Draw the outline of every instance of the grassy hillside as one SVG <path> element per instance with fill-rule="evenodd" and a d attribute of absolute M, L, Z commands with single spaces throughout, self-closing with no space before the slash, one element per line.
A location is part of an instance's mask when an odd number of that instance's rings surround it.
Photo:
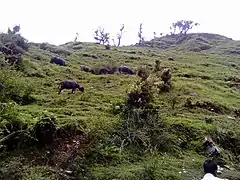
<path fill-rule="evenodd" d="M 238 178 L 240 151 L 240 126 L 238 122 L 240 118 L 240 96 L 239 81 L 240 57 L 236 55 L 223 53 L 215 48 L 231 47 L 226 43 L 234 43 L 229 39 L 217 35 L 212 38 L 205 34 L 206 43 L 214 53 L 206 52 L 194 52 L 188 49 L 191 45 L 193 37 L 180 43 L 169 43 L 175 39 L 167 39 L 161 38 L 160 44 L 175 44 L 176 49 L 170 48 L 144 47 L 122 47 L 105 50 L 104 46 L 87 43 L 69 43 L 59 46 L 31 43 L 28 51 L 23 54 L 23 66 L 17 71 L 11 68 L 3 67 L 0 74 L 0 82 L 13 85 L 8 87 L 25 103 L 13 105 L 8 104 L 1 114 L 1 124 L 13 119 L 21 122 L 30 129 L 35 127 L 36 123 L 45 117 L 54 117 L 59 134 L 52 144 L 39 148 L 34 146 L 14 147 L 14 150 L 7 150 L 3 147 L 1 152 L 0 175 L 1 179 L 118 179 L 200 179 L 203 175 L 202 164 L 206 157 L 201 145 L 204 137 L 210 135 L 221 149 L 224 160 L 232 171 L 226 171 L 221 175 L 233 180 Z M 116 143 L 117 134 L 124 132 L 125 123 L 131 121 L 131 115 L 127 116 L 127 122 L 121 112 L 128 94 L 134 84 L 139 80 L 138 76 L 118 74 L 96 75 L 81 71 L 80 64 L 95 68 L 104 65 L 116 66 L 127 65 L 136 69 L 141 66 L 152 69 L 156 60 L 161 60 L 161 66 L 171 68 L 173 88 L 170 92 L 154 93 L 153 107 L 157 110 L 158 115 L 154 125 L 156 132 L 153 136 L 147 136 L 144 132 L 150 129 L 137 129 L 135 136 L 142 141 L 144 148 L 126 145 L 122 142 Z M 58 96 L 59 82 L 66 79 L 74 79 L 83 85 L 85 89 L 84 93 L 77 91 L 75 95 L 66 90 Z M 51 56 L 56 54 L 67 60 L 67 66 L 58 66 L 50 63 Z M 154 137 L 156 147 L 146 147 L 143 142 L 150 142 Z M 4 138 L 4 130 L 1 130 L 0 138 Z M 10 102 L 15 99 L 9 95 Z M 62 136 L 65 132 L 69 136 Z M 160 128 L 155 124 L 161 124 Z M 174 60 L 169 60 L 170 56 Z"/>
<path fill-rule="evenodd" d="M 239 50 L 240 42 L 240 41 L 234 41 L 233 39 L 220 35 L 216 34 L 204 33 L 191 33 L 189 34 L 180 36 L 178 35 L 169 35 L 157 38 L 155 38 L 150 41 L 144 42 L 144 46 L 161 48 L 164 49 L 173 49 L 189 51 L 198 52 L 213 53 L 236 54 L 234 55 L 240 54 Z"/>

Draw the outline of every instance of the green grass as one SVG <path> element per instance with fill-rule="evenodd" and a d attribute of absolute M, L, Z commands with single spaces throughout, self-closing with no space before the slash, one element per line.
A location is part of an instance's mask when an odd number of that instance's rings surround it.
<path fill-rule="evenodd" d="M 231 89 L 225 80 L 225 78 L 239 74 L 239 70 L 230 65 L 235 64 L 240 68 L 240 57 L 220 54 L 200 53 L 139 47 L 122 47 L 108 51 L 103 49 L 105 47 L 89 43 L 83 43 L 83 48 L 78 50 L 71 49 L 71 44 L 63 45 L 62 48 L 66 49 L 72 54 L 69 56 L 61 56 L 67 59 L 68 66 L 64 67 L 57 66 L 49 63 L 52 53 L 48 51 L 42 50 L 32 45 L 29 52 L 24 55 L 24 70 L 21 74 L 21 78 L 25 81 L 30 81 L 35 90 L 32 95 L 37 100 L 30 104 L 17 107 L 19 111 L 19 118 L 31 125 L 35 124 L 44 111 L 55 114 L 59 126 L 73 122 L 80 123 L 83 127 L 83 131 L 93 134 L 98 134 L 103 140 L 108 138 L 109 134 L 119 124 L 120 116 L 112 114 L 112 109 L 116 103 L 123 103 L 127 96 L 127 92 L 139 77 L 134 76 L 117 74 L 111 75 L 95 75 L 80 71 L 80 64 L 88 65 L 90 67 L 97 67 L 101 65 L 113 64 L 120 65 L 127 65 L 136 69 L 139 66 L 146 66 L 153 67 L 155 60 L 160 60 L 162 66 L 170 67 L 172 70 L 173 88 L 172 95 L 178 95 L 175 110 L 171 110 L 171 94 L 167 93 L 155 94 L 154 102 L 159 108 L 160 117 L 167 126 L 179 124 L 186 128 L 195 129 L 198 137 L 190 142 L 189 149 L 185 150 L 181 149 L 181 154 L 172 154 L 162 155 L 162 152 L 155 152 L 155 155 L 146 154 L 138 160 L 127 159 L 123 160 L 121 158 L 122 154 L 119 152 L 118 164 L 114 166 L 110 164 L 102 164 L 99 162 L 95 164 L 90 164 L 88 168 L 92 174 L 93 179 L 147 179 L 153 175 L 156 179 L 200 179 L 202 176 L 202 162 L 207 158 L 202 155 L 198 155 L 195 151 L 195 148 L 200 146 L 201 141 L 205 136 L 217 129 L 223 129 L 228 131 L 239 132 L 239 123 L 235 120 L 229 119 L 228 116 L 233 114 L 217 114 L 201 108 L 191 109 L 183 107 L 188 97 L 192 97 L 194 101 L 210 101 L 220 105 L 225 106 L 230 109 L 236 108 L 240 108 L 240 91 Z M 49 166 L 34 166 L 28 165 L 29 169 L 23 173 L 25 179 L 52 179 L 56 178 L 56 172 L 46 173 L 44 169 Z M 61 95 L 58 95 L 58 87 L 60 80 L 71 79 L 76 80 L 83 85 L 85 89 L 84 93 L 77 91 L 76 94 L 68 94 L 72 91 L 65 90 Z M 186 132 L 180 132 L 173 135 L 176 138 L 184 136 Z M 193 74 L 194 78 L 187 78 L 180 76 L 184 74 Z M 187 90 L 198 95 L 193 97 L 184 91 Z M 182 165 L 186 169 L 187 173 L 179 173 L 182 169 Z M 206 119 L 213 119 L 211 124 L 206 123 Z M 86 54 L 95 56 L 98 58 L 86 57 Z M 174 61 L 168 61 L 168 57 L 174 57 Z M 210 77 L 208 79 L 201 78 L 204 76 Z M 111 151 L 109 157 L 114 156 Z M 41 57 L 41 60 L 37 60 L 36 57 Z M 231 151 L 226 148 L 226 152 Z M 135 156 L 130 153 L 129 156 Z"/>

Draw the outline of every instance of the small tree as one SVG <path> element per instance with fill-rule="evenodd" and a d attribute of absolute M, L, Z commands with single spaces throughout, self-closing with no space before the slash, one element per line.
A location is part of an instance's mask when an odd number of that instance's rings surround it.
<path fill-rule="evenodd" d="M 27 51 L 29 46 L 27 40 L 23 37 L 21 36 L 19 32 L 20 30 L 20 25 L 15 25 L 12 30 L 9 27 L 7 33 L 0 33 L 0 52 L 1 52 L 7 55 L 11 55 L 22 54 L 24 51 L 25 50 Z"/>
<path fill-rule="evenodd" d="M 199 24 L 200 23 L 196 23 L 190 20 L 180 20 L 182 21 L 178 21 L 172 24 L 171 28 L 170 26 L 171 34 L 187 34 L 187 32 L 195 26 L 198 26 Z M 178 29 L 178 33 L 176 33 L 177 31 Z"/>
<path fill-rule="evenodd" d="M 8 34 L 10 35 L 14 35 L 18 33 L 19 33 L 20 29 L 20 25 L 16 25 L 12 28 L 14 29 L 12 31 L 9 27 L 8 30 Z"/>
<path fill-rule="evenodd" d="M 156 32 L 153 32 L 154 36 L 154 40 L 156 37 Z"/>
<path fill-rule="evenodd" d="M 76 33 L 76 35 L 74 41 L 75 43 L 79 38 L 79 33 Z"/>
<path fill-rule="evenodd" d="M 122 24 L 122 26 L 120 30 L 120 34 L 119 32 L 117 36 L 118 42 L 118 48 L 120 46 L 122 35 L 124 28 L 124 24 Z"/>
<path fill-rule="evenodd" d="M 142 36 L 142 23 L 140 23 L 140 26 L 138 34 L 139 40 L 139 44 L 143 44 L 141 43 L 145 40 L 144 39 Z"/>
<path fill-rule="evenodd" d="M 115 41 L 116 40 L 112 39 L 114 47 L 115 45 L 116 47 Z"/>
<path fill-rule="evenodd" d="M 94 39 L 98 41 L 100 45 L 102 43 L 103 44 L 108 43 L 109 45 L 109 37 L 110 39 L 109 33 L 105 33 L 104 30 L 105 29 L 99 28 L 93 33 L 95 33 L 94 38 Z"/>

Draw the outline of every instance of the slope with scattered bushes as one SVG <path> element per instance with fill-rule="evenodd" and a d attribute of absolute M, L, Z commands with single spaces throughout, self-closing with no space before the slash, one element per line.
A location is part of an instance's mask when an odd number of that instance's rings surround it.
<path fill-rule="evenodd" d="M 240 93 L 237 83 L 239 78 L 240 56 L 215 53 L 188 51 L 186 47 L 190 47 L 192 39 L 203 38 L 205 44 L 210 45 L 212 50 L 231 40 L 218 35 L 190 35 L 190 39 L 177 43 L 175 38 L 161 38 L 158 44 L 173 45 L 179 49 L 170 48 L 162 49 L 139 46 L 122 47 L 105 50 L 105 46 L 89 43 L 71 42 L 58 46 L 51 45 L 47 43 L 29 43 L 29 48 L 22 53 L 22 64 L 17 68 L 8 64 L 1 67 L 0 78 L 0 91 L 1 95 L 0 114 L 0 179 L 199 179 L 203 176 L 202 163 L 207 158 L 201 143 L 206 136 L 210 136 L 221 149 L 221 159 L 226 167 L 222 176 L 234 180 L 239 176 L 239 161 L 240 133 L 239 129 Z M 112 74 L 98 75 L 79 70 L 81 64 L 94 68 L 105 67 L 118 67 L 122 65 L 126 65 L 137 71 L 136 76 L 116 73 Z M 76 80 L 84 86 L 84 93 L 77 91 L 73 94 L 66 90 L 58 96 L 58 87 L 60 82 L 66 79 Z M 60 66 L 50 63 L 51 56 L 58 56 L 66 60 L 67 66 Z"/>

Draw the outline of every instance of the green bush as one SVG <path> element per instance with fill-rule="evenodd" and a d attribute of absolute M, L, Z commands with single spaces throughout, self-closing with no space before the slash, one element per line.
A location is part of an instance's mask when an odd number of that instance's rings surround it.
<path fill-rule="evenodd" d="M 23 129 L 25 126 L 25 124 L 21 121 L 18 118 L 18 112 L 16 108 L 16 104 L 14 103 L 1 103 L 0 106 L 0 127 L 2 130 L 2 134 L 5 135 L 6 135 L 12 132 Z"/>
<path fill-rule="evenodd" d="M 24 122 L 19 119 L 18 114 L 17 108 L 15 103 L 1 103 L 0 106 L 0 143 L 2 146 L 2 148 L 5 147 L 9 150 L 10 149 L 15 149 L 24 146 L 29 139 L 30 135 L 28 131 L 27 130 L 28 126 Z"/>
<path fill-rule="evenodd" d="M 32 135 L 35 137 L 38 142 L 36 143 L 40 146 L 46 146 L 44 145 L 48 144 L 52 143 L 56 136 L 57 131 L 56 120 L 54 116 L 48 116 L 44 114 L 43 116 L 34 126 Z"/>
<path fill-rule="evenodd" d="M 12 31 L 9 29 L 7 33 L 1 33 L 0 36 L 0 51 L 4 53 L 5 54 L 9 54 L 7 55 L 14 54 L 22 54 L 23 52 L 28 50 L 29 46 L 26 39 L 19 34 L 18 32 L 20 31 L 20 26 L 15 26 Z"/>
<path fill-rule="evenodd" d="M 26 81 L 28 80 L 22 78 L 20 72 L 15 71 L 17 70 L 1 69 L 0 74 L 0 83 L 5 87 L 0 90 L 0 98 L 1 102 L 7 102 L 8 100 L 12 100 L 19 104 L 23 104 L 23 105 L 32 103 L 35 99 L 30 95 L 33 93 L 34 89 L 34 85 L 29 81 Z"/>

